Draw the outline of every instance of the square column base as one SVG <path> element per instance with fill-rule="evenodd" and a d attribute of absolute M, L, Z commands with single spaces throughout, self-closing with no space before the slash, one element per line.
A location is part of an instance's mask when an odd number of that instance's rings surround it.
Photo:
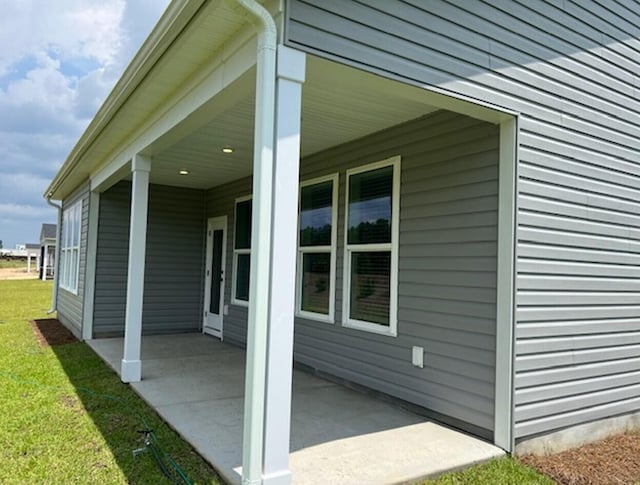
<path fill-rule="evenodd" d="M 292 474 L 290 470 L 284 470 L 275 473 L 267 474 L 263 475 L 262 485 L 291 485 L 292 481 Z"/>
<path fill-rule="evenodd" d="M 128 361 L 122 358 L 121 365 L 121 381 L 125 383 L 136 382 L 141 382 L 141 375 L 142 365 L 141 360 L 136 360 Z"/>

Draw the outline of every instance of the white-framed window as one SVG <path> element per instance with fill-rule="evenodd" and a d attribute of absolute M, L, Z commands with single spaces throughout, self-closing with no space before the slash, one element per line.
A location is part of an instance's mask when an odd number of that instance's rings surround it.
<path fill-rule="evenodd" d="M 338 173 L 302 182 L 300 186 L 299 209 L 296 299 L 296 316 L 333 323 L 335 311 L 335 284 L 337 235 Z"/>
<path fill-rule="evenodd" d="M 249 286 L 251 247 L 252 198 L 250 195 L 242 197 L 236 199 L 235 204 L 234 231 L 233 262 L 232 303 L 243 306 L 248 306 L 249 296 Z"/>
<path fill-rule="evenodd" d="M 399 210 L 400 174 L 400 155 L 346 171 L 344 271 L 343 315 L 342 320 L 344 326 L 392 336 L 397 336 Z"/>
<path fill-rule="evenodd" d="M 80 200 L 63 209 L 61 240 L 60 243 L 59 286 L 64 289 L 77 295 L 78 284 L 81 229 L 81 221 L 82 201 Z"/>

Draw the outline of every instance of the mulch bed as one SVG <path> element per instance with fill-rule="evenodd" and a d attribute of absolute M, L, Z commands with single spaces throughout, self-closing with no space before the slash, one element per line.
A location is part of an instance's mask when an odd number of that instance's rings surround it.
<path fill-rule="evenodd" d="M 538 470 L 560 484 L 565 485 L 630 485 L 640 482 L 640 433 L 628 433 L 610 437 L 584 446 L 548 456 L 539 456 L 527 455 L 518 458 L 521 462 Z"/>
<path fill-rule="evenodd" d="M 60 345 L 77 342 L 76 337 L 56 319 L 39 319 L 37 320 L 32 320 L 30 323 L 37 339 L 41 347 Z"/>

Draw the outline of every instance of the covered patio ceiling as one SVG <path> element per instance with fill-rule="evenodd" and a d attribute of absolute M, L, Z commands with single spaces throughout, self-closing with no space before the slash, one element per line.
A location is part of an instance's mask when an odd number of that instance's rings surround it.
<path fill-rule="evenodd" d="M 421 89 L 403 84 L 313 56 L 307 56 L 306 82 L 303 86 L 301 148 L 303 157 L 328 149 L 427 114 L 438 108 L 419 100 L 416 91 L 424 93 Z M 216 111 L 220 103 L 232 104 L 212 119 L 200 121 L 200 125 L 185 134 L 181 125 L 150 146 L 149 154 L 154 158 L 150 178 L 151 183 L 202 189 L 206 189 L 248 176 L 252 173 L 253 152 L 254 94 L 254 71 L 250 70 L 227 94 L 225 101 L 212 100 L 211 111 Z M 222 153 L 222 147 L 233 147 L 233 154 Z M 187 171 L 188 175 L 179 175 L 180 170 Z M 205 118 L 199 113 L 199 119 Z"/>

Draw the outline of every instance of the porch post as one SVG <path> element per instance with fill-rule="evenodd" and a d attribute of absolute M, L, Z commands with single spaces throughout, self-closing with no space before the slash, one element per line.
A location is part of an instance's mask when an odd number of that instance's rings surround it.
<path fill-rule="evenodd" d="M 46 243 L 44 247 L 43 264 L 43 269 L 41 277 L 42 281 L 46 281 L 47 277 L 48 257 L 48 246 Z"/>
<path fill-rule="evenodd" d="M 264 485 L 290 485 L 291 473 L 289 469 L 292 370 L 296 263 L 298 192 L 299 180 L 301 100 L 302 83 L 305 79 L 305 54 L 279 44 L 277 54 L 276 106 L 275 117 L 275 154 L 271 254 L 270 292 L 271 300 L 269 308 L 268 343 L 266 360 L 267 382 L 265 404 L 263 479 Z"/>
<path fill-rule="evenodd" d="M 144 284 L 146 242 L 149 174 L 151 165 L 149 157 L 136 154 L 132 161 L 132 179 L 129 248 L 125 322 L 124 353 L 121 365 L 121 381 L 126 382 L 137 382 L 141 380 L 141 336 Z"/>
<path fill-rule="evenodd" d="M 86 341 L 92 339 L 93 335 L 93 324 L 95 289 L 95 275 L 97 260 L 97 246 L 100 193 L 97 191 L 91 191 L 89 201 L 89 215 L 87 237 L 87 246 L 85 270 L 85 279 L 82 330 L 82 339 Z"/>

